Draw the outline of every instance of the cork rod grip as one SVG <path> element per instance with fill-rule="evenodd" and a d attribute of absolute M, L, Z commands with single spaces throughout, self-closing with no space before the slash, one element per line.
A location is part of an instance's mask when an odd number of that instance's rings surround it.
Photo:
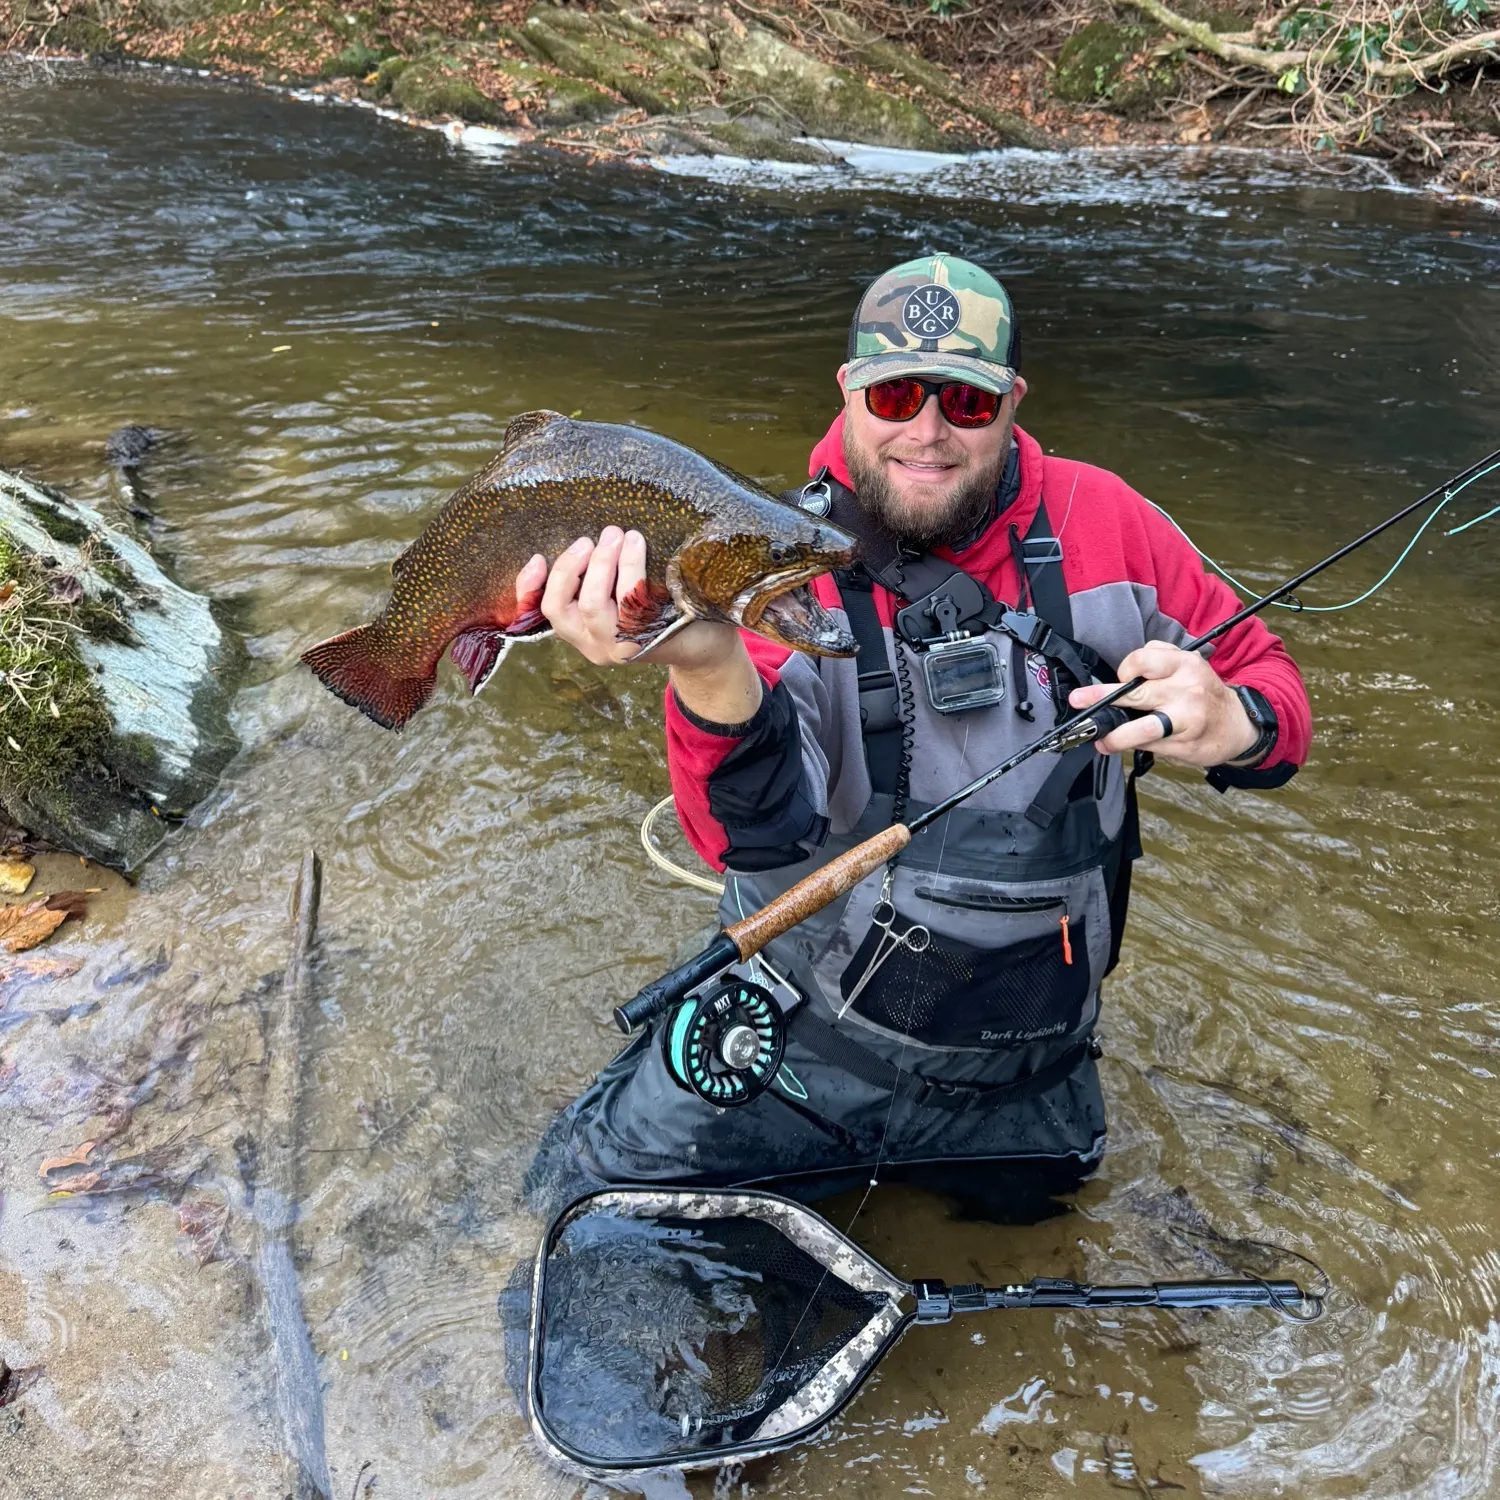
<path fill-rule="evenodd" d="M 906 847 L 912 837 L 909 829 L 899 822 L 820 868 L 765 906 L 725 930 L 725 935 L 733 941 L 742 959 L 748 959 L 776 938 L 836 900 Z"/>

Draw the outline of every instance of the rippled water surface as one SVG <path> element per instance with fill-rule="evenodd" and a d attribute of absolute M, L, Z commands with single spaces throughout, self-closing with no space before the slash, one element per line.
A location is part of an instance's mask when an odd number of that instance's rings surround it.
<path fill-rule="evenodd" d="M 102 440 L 126 420 L 175 434 L 153 474 L 163 553 L 244 632 L 253 664 L 235 710 L 243 750 L 214 796 L 86 926 L 52 945 L 82 971 L 0 1009 L 0 1355 L 47 1374 L 0 1417 L 0 1495 L 273 1496 L 269 1356 L 256 1309 L 235 1153 L 259 1098 L 260 1002 L 287 958 L 287 891 L 304 846 L 327 863 L 320 1001 L 307 1036 L 297 1263 L 320 1372 L 334 1493 L 423 1497 L 573 1495 L 531 1452 L 505 1384 L 494 1298 L 537 1234 L 517 1187 L 539 1129 L 617 1046 L 608 1012 L 711 918 L 711 902 L 654 871 L 637 844 L 638 820 L 666 789 L 657 674 L 595 671 L 552 642 L 515 655 L 477 702 L 446 672 L 434 703 L 398 738 L 345 709 L 293 663 L 300 647 L 367 617 L 386 587 L 385 565 L 522 409 L 544 406 L 652 426 L 765 479 L 788 483 L 832 414 L 847 313 L 865 277 L 930 247 L 972 255 L 1010 282 L 1026 330 L 1027 426 L 1046 447 L 1118 469 L 1244 579 L 1268 585 L 1493 446 L 1500 431 L 1500 233 L 1494 221 L 1384 190 L 1343 189 L 1240 160 L 991 158 L 897 179 L 725 184 L 517 156 L 487 160 L 369 116 L 177 82 L 11 73 L 0 85 L 0 460 L 109 501 Z M 1260 1315 L 1001 1315 L 912 1334 L 824 1440 L 745 1474 L 733 1493 L 825 1496 L 1103 1493 L 1458 1497 L 1499 1493 L 1500 1322 L 1496 824 L 1500 535 L 1484 529 L 1422 546 L 1378 601 L 1352 613 L 1280 619 L 1312 689 L 1318 732 L 1312 766 L 1283 794 L 1221 796 L 1175 772 L 1145 782 L 1146 846 L 1129 942 L 1103 1008 L 1111 1152 L 1070 1213 L 1024 1231 L 958 1222 L 918 1191 L 879 1190 L 852 1232 L 898 1271 L 947 1277 L 1208 1275 L 1245 1263 L 1242 1238 L 1271 1239 L 1318 1257 L 1338 1287 L 1328 1319 L 1303 1329 Z M 157 1175 L 148 1190 L 48 1204 L 36 1167 L 124 1123 L 114 1154 L 146 1153 Z M 1373 583 L 1396 550 L 1384 546 L 1317 586 L 1325 603 Z"/>

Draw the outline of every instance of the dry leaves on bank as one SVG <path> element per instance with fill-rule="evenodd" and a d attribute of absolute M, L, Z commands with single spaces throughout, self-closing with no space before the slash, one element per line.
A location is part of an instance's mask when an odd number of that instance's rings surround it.
<path fill-rule="evenodd" d="M 87 909 L 87 892 L 65 891 L 24 904 L 0 906 L 0 947 L 13 954 L 23 952 L 36 946 L 48 937 L 69 917 L 82 918 Z"/>

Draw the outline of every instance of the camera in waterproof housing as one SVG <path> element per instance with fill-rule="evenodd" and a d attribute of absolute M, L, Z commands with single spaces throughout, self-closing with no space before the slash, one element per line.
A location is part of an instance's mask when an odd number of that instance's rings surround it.
<path fill-rule="evenodd" d="M 1005 698 L 1005 666 L 994 643 L 983 638 L 948 637 L 931 641 L 923 651 L 922 660 L 929 700 L 936 711 L 947 714 L 998 704 Z"/>

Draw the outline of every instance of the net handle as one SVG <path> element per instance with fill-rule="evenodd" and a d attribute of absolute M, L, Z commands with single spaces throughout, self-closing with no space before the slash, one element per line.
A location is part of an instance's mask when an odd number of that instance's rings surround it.
<path fill-rule="evenodd" d="M 946 1322 L 956 1313 L 996 1309 L 1152 1307 L 1193 1308 L 1272 1307 L 1295 1321 L 1313 1321 L 1323 1312 L 1323 1298 L 1304 1291 L 1297 1283 L 1287 1280 L 1244 1279 L 1098 1285 L 1051 1278 L 1035 1278 L 1031 1282 L 988 1288 L 976 1283 L 949 1286 L 940 1280 L 918 1280 L 910 1286 L 917 1305 L 917 1323 Z"/>

